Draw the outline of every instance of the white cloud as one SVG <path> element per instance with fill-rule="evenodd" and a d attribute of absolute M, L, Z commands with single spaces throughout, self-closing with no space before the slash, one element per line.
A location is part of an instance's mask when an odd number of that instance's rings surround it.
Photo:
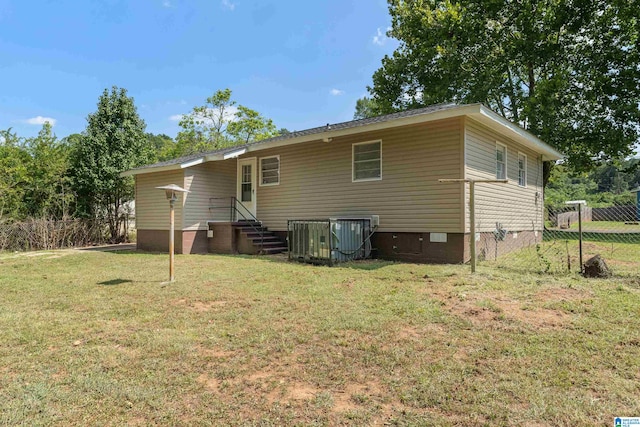
<path fill-rule="evenodd" d="M 171 4 L 170 0 L 164 0 L 162 4 L 163 7 L 168 8 L 169 8 L 173 7 L 172 2 Z"/>
<path fill-rule="evenodd" d="M 222 0 L 221 3 L 222 7 L 225 9 L 232 11 L 235 9 L 236 4 L 231 2 L 230 0 Z"/>
<path fill-rule="evenodd" d="M 339 96 L 344 94 L 345 93 L 344 91 L 339 89 L 334 88 L 330 90 L 330 94 L 334 96 Z"/>
<path fill-rule="evenodd" d="M 182 114 L 177 114 L 169 117 L 169 120 L 174 121 L 178 121 L 182 120 L 182 119 L 184 115 Z"/>
<path fill-rule="evenodd" d="M 373 36 L 373 40 L 372 40 L 375 45 L 382 46 L 385 44 L 388 39 L 385 32 L 382 31 L 381 28 L 377 28 L 376 35 Z M 387 26 L 386 31 L 390 31 L 392 27 L 388 27 Z"/>
<path fill-rule="evenodd" d="M 43 124 L 48 122 L 51 126 L 55 126 L 57 120 L 53 118 L 40 116 L 35 116 L 37 117 L 30 118 L 23 121 L 25 123 L 33 125 L 43 125 Z"/>

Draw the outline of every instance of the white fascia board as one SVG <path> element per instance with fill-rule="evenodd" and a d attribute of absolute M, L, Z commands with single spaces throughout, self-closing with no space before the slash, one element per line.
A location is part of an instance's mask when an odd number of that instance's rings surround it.
<path fill-rule="evenodd" d="M 235 158 L 247 152 L 247 151 L 246 147 L 241 149 L 225 153 L 222 157 L 223 157 L 223 160 L 232 159 L 230 158 Z"/>
<path fill-rule="evenodd" d="M 135 175 L 158 172 L 174 170 L 180 169 L 181 164 L 174 164 L 165 166 L 157 167 L 150 167 L 132 170 L 125 171 L 120 173 L 120 177 L 135 176 Z"/>
<path fill-rule="evenodd" d="M 564 158 L 564 155 L 529 132 L 525 130 L 489 109 L 485 107 L 481 107 L 478 114 L 470 115 L 490 127 L 495 128 L 498 124 L 501 128 L 501 132 L 543 156 L 543 160 L 556 160 Z"/>
<path fill-rule="evenodd" d="M 204 157 L 202 157 L 183 163 L 181 163 L 180 166 L 181 169 L 187 168 L 198 165 L 204 162 Z"/>

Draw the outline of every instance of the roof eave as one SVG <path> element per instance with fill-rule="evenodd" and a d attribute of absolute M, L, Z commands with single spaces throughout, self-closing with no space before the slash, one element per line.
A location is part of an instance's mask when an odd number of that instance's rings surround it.
<path fill-rule="evenodd" d="M 178 170 L 190 167 L 195 166 L 204 162 L 208 160 L 204 157 L 205 156 L 190 160 L 185 162 L 155 167 L 152 166 L 129 170 L 121 173 L 120 174 L 121 177 L 132 176 L 148 173 L 152 173 L 175 170 Z"/>
<path fill-rule="evenodd" d="M 490 126 L 497 124 L 502 126 L 503 134 L 537 152 L 542 156 L 542 160 L 547 161 L 562 159 L 565 155 L 544 142 L 534 135 L 484 106 L 480 106 L 479 112 L 469 115 L 481 122 Z"/>
<path fill-rule="evenodd" d="M 535 136 L 484 106 L 478 103 L 405 117 L 392 120 L 358 125 L 341 129 L 332 130 L 328 126 L 326 131 L 289 138 L 247 145 L 241 149 L 245 153 L 314 141 L 329 141 L 334 138 L 416 124 L 464 116 L 469 116 L 493 128 L 498 125 L 501 133 L 541 154 L 543 160 L 557 160 L 565 156 Z M 158 167 L 149 167 L 122 172 L 121 176 L 130 176 L 139 174 L 180 169 L 211 161 L 219 161 L 238 156 L 228 156 L 239 150 L 237 146 L 223 152 L 218 152 L 185 162 Z"/>
<path fill-rule="evenodd" d="M 247 152 L 257 151 L 289 145 L 314 141 L 318 141 L 357 134 L 365 132 L 369 132 L 422 123 L 468 115 L 479 112 L 482 104 L 472 104 L 456 108 L 410 116 L 388 121 L 365 124 L 337 130 L 328 130 L 323 132 L 270 142 L 261 143 L 247 146 Z M 223 156 L 219 154 L 211 156 L 207 156 L 207 161 L 214 160 L 222 160 Z"/>

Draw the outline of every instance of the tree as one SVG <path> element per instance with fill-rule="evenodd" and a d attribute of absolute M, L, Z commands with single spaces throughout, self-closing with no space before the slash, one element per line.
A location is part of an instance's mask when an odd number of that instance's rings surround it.
<path fill-rule="evenodd" d="M 177 156 L 174 155 L 176 147 L 175 141 L 169 136 L 164 134 L 159 134 L 147 133 L 146 135 L 148 143 L 153 151 L 154 155 L 152 161 L 162 161 L 170 159 Z"/>
<path fill-rule="evenodd" d="M 28 170 L 28 181 L 25 186 L 24 202 L 27 215 L 38 218 L 60 218 L 69 213 L 69 206 L 73 198 L 68 175 L 69 157 L 68 145 L 58 140 L 49 123 L 45 123 L 36 137 L 27 139 L 26 144 L 27 150 L 30 155 Z"/>
<path fill-rule="evenodd" d="M 231 89 L 217 90 L 213 95 L 207 98 L 205 105 L 194 107 L 191 113 L 183 116 L 179 124 L 182 128 L 177 137 L 177 155 L 186 155 L 225 147 L 229 145 L 229 141 L 226 134 L 226 129 L 233 116 L 232 109 L 237 102 L 231 100 Z"/>
<path fill-rule="evenodd" d="M 107 220 L 112 242 L 121 242 L 125 237 L 122 228 L 124 204 L 133 199 L 133 181 L 130 177 L 126 178 L 120 177 L 120 172 L 148 163 L 152 156 L 145 134 L 145 122 L 138 116 L 133 98 L 127 96 L 126 89 L 114 87 L 109 92 L 106 88 L 98 100 L 97 111 L 87 116 L 87 125 L 81 142 L 74 144 L 72 154 L 73 182 L 78 198 L 78 215 L 103 218 Z"/>
<path fill-rule="evenodd" d="M 380 110 L 378 106 L 375 101 L 371 98 L 365 96 L 365 97 L 358 99 L 356 102 L 355 112 L 353 118 L 354 120 L 367 118 L 374 117 L 380 114 L 379 112 Z"/>
<path fill-rule="evenodd" d="M 236 107 L 237 103 L 231 99 L 231 89 L 217 90 L 212 96 L 207 98 L 205 105 L 194 107 L 191 113 L 184 115 L 179 124 L 183 128 L 178 134 L 173 157 L 181 156 L 233 146 L 263 139 L 278 135 L 277 129 L 270 119 L 265 118 L 256 111 L 240 105 Z"/>
<path fill-rule="evenodd" d="M 23 202 L 25 186 L 29 179 L 28 175 L 29 155 L 23 146 L 24 142 L 19 136 L 10 129 L 0 131 L 0 220 L 9 219 L 20 219 L 26 215 Z"/>
<path fill-rule="evenodd" d="M 273 123 L 271 119 L 267 119 L 262 116 L 256 111 L 240 105 L 235 115 L 235 120 L 229 123 L 227 129 L 228 134 L 232 137 L 235 145 L 247 143 L 251 141 L 256 141 L 272 137 L 278 134 L 277 128 Z"/>
<path fill-rule="evenodd" d="M 388 0 L 393 25 L 388 34 L 401 42 L 391 57 L 385 55 L 381 68 L 374 73 L 370 92 L 381 113 L 386 113 L 444 102 L 472 103 L 481 102 L 530 131 L 568 155 L 568 162 L 573 168 L 586 170 L 596 161 L 630 156 L 638 139 L 640 116 L 640 73 L 639 30 L 636 6 L 627 0 L 590 0 L 566 1 L 544 0 L 496 1 L 492 0 Z"/>

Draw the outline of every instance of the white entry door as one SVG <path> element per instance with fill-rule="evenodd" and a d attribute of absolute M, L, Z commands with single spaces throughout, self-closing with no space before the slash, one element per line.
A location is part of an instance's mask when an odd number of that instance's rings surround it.
<path fill-rule="evenodd" d="M 254 217 L 256 216 L 256 195 L 257 173 L 257 161 L 255 157 L 254 158 L 242 159 L 238 159 L 238 167 L 237 171 L 238 175 L 237 180 L 237 198 Z M 239 210 L 238 215 L 240 220 L 244 216 L 248 216 L 247 212 L 242 207 L 238 207 Z M 251 219 L 250 217 L 246 219 Z"/>

